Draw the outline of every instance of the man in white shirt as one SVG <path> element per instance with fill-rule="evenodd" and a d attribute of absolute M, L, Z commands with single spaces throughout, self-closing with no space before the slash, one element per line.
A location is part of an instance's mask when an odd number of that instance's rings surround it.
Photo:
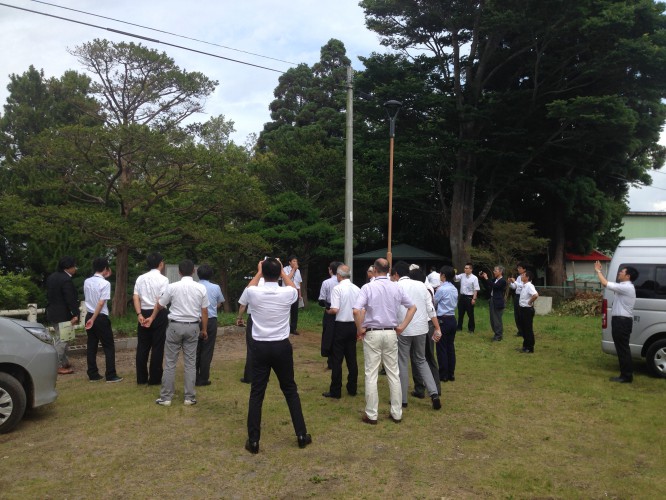
<path fill-rule="evenodd" d="M 102 380 L 97 367 L 96 357 L 98 348 L 98 342 L 102 344 L 106 362 L 105 373 L 106 381 L 112 383 L 124 380 L 117 375 L 115 367 L 115 347 L 107 303 L 111 296 L 111 284 L 105 279 L 111 275 L 111 270 L 107 259 L 103 257 L 96 257 L 93 262 L 94 275 L 84 281 L 84 288 L 85 306 L 87 312 L 85 326 L 87 334 L 87 373 L 91 382 Z"/>
<path fill-rule="evenodd" d="M 465 313 L 468 315 L 468 329 L 469 333 L 474 333 L 475 328 L 474 309 L 476 302 L 478 293 L 480 289 L 478 278 L 473 273 L 473 264 L 469 262 L 464 265 L 464 273 L 455 275 L 455 280 L 460 282 L 460 292 L 458 304 L 458 315 L 457 330 L 462 332 Z"/>
<path fill-rule="evenodd" d="M 299 448 L 304 448 L 313 441 L 307 431 L 297 387 L 294 380 L 293 349 L 289 340 L 290 314 L 291 306 L 298 297 L 298 293 L 290 276 L 286 273 L 278 259 L 267 258 L 259 262 L 257 273 L 247 286 L 247 301 L 252 313 L 252 379 L 247 420 L 248 434 L 245 449 L 253 454 L 258 453 L 261 429 L 261 418 L 263 401 L 271 370 L 275 372 L 289 409 Z M 262 276 L 265 282 L 262 287 L 257 286 Z M 283 287 L 278 286 L 278 280 L 282 276 Z"/>
<path fill-rule="evenodd" d="M 323 281 L 320 290 L 318 301 L 319 305 L 325 307 L 322 322 L 321 356 L 327 358 L 327 365 L 328 369 L 332 369 L 332 353 L 335 324 L 335 314 L 329 314 L 329 310 L 331 302 L 331 296 L 333 288 L 338 285 L 337 268 L 341 263 L 337 261 L 333 261 L 328 265 L 329 278 Z"/>
<path fill-rule="evenodd" d="M 633 383 L 633 363 L 629 343 L 633 325 L 633 313 L 636 297 L 636 291 L 633 283 L 638 277 L 638 272 L 634 267 L 624 266 L 618 271 L 616 283 L 610 282 L 603 276 L 601 261 L 595 261 L 595 270 L 601 285 L 615 293 L 611 314 L 611 321 L 612 335 L 615 345 L 620 367 L 620 376 L 610 378 L 611 382 L 628 383 Z"/>
<path fill-rule="evenodd" d="M 334 330 L 332 352 L 332 371 L 329 391 L 322 394 L 324 397 L 341 399 L 342 377 L 342 361 L 346 360 L 348 375 L 346 388 L 349 395 L 357 395 L 358 368 L 356 352 L 356 329 L 352 307 L 361 289 L 350 281 L 350 267 L 344 264 L 339 264 L 336 269 L 336 279 L 338 284 L 332 289 L 330 307 L 327 311 L 328 315 L 334 318 Z"/>
<path fill-rule="evenodd" d="M 298 260 L 295 255 L 290 255 L 288 261 L 288 265 L 284 267 L 285 274 L 288 276 L 293 283 L 297 291 L 297 298 L 291 306 L 290 313 L 290 334 L 295 335 L 299 335 L 297 330 L 299 307 L 299 303 L 302 296 L 301 289 L 302 278 L 300 273 Z"/>
<path fill-rule="evenodd" d="M 514 297 L 513 301 L 514 307 L 514 319 L 517 329 L 516 336 L 523 336 L 521 328 L 522 322 L 520 315 L 521 311 L 519 302 L 520 300 L 520 296 L 523 286 L 523 282 L 522 278 L 527 269 L 525 264 L 519 262 L 516 266 L 517 277 L 515 278 L 511 277 L 507 279 L 509 286 L 514 292 Z"/>
<path fill-rule="evenodd" d="M 133 303 L 138 320 L 137 330 L 136 372 L 137 384 L 157 385 L 161 383 L 163 368 L 164 347 L 168 322 L 167 311 L 162 309 L 149 327 L 143 326 L 144 321 L 151 316 L 157 302 L 169 283 L 168 278 L 162 274 L 165 266 L 163 258 L 160 253 L 155 252 L 148 255 L 146 259 L 149 271 L 139 276 L 136 281 L 133 294 Z"/>
<path fill-rule="evenodd" d="M 217 318 L 218 310 L 225 300 L 219 285 L 210 281 L 214 273 L 212 267 L 207 264 L 203 264 L 196 269 L 200 282 L 206 289 L 209 301 L 208 312 L 207 335 L 206 339 L 200 338 L 198 342 L 196 360 L 196 386 L 206 386 L 211 384 L 210 377 L 210 368 L 213 357 L 217 334 Z"/>
<path fill-rule="evenodd" d="M 406 408 L 408 404 L 407 400 L 409 379 L 409 370 L 410 352 L 413 351 L 414 364 L 426 386 L 427 391 L 431 398 L 433 409 L 437 410 L 441 409 L 441 403 L 435 381 L 425 358 L 425 343 L 429 328 L 428 320 L 433 320 L 434 329 L 434 335 L 437 340 L 442 336 L 431 296 L 423 282 L 410 279 L 409 274 L 409 267 L 406 262 L 400 261 L 395 264 L 392 269 L 392 280 L 396 281 L 416 307 L 416 311 L 411 321 L 398 338 L 398 362 L 402 396 L 402 407 Z M 406 314 L 406 310 L 398 307 L 398 321 L 402 321 Z"/>
<path fill-rule="evenodd" d="M 196 354 L 199 335 L 207 339 L 207 326 L 209 301 L 206 288 L 193 280 L 194 265 L 191 260 L 186 259 L 179 263 L 179 272 L 182 280 L 168 285 L 156 304 L 151 316 L 144 321 L 144 326 L 150 327 L 160 310 L 171 304 L 168 316 L 169 322 L 166 334 L 164 368 L 160 396 L 155 402 L 162 406 L 170 406 L 175 392 L 175 372 L 179 351 L 183 349 L 184 369 L 184 404 L 188 406 L 197 404 L 195 387 L 196 373 Z"/>
<path fill-rule="evenodd" d="M 434 293 L 434 291 L 441 285 L 440 274 L 439 272 L 434 265 L 431 268 L 431 272 L 427 277 L 428 284 L 432 287 Z"/>

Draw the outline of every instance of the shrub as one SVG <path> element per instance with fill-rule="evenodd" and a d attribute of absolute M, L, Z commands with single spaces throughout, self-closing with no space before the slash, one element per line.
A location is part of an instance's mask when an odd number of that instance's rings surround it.
<path fill-rule="evenodd" d="M 579 292 L 573 297 L 561 303 L 557 310 L 557 314 L 560 316 L 570 315 L 579 317 L 584 316 L 599 316 L 602 312 L 602 301 L 603 295 L 599 292 Z"/>
<path fill-rule="evenodd" d="M 36 299 L 36 287 L 27 276 L 10 272 L 0 276 L 0 309 L 24 309 L 30 301 Z"/>

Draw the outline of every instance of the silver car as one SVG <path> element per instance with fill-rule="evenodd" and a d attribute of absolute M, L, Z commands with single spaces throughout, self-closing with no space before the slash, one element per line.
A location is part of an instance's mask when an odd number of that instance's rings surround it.
<path fill-rule="evenodd" d="M 52 338 L 46 328 L 40 324 L 0 316 L 0 433 L 6 433 L 14 429 L 23 417 L 26 410 L 53 402 L 57 397 L 56 384 L 58 360 Z"/>

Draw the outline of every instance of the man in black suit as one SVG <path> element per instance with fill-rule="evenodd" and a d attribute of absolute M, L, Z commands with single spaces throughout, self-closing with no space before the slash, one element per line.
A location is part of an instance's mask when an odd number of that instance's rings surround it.
<path fill-rule="evenodd" d="M 74 326 L 79 320 L 79 303 L 77 291 L 72 281 L 72 277 L 77 271 L 75 260 L 69 256 L 63 256 L 58 263 L 58 270 L 50 275 L 46 280 L 47 292 L 47 303 L 46 310 L 47 320 L 52 324 L 55 331 L 55 345 L 58 355 L 59 363 L 58 374 L 73 374 L 67 355 L 68 343 L 60 339 L 60 331 L 59 324 L 68 321 Z"/>
<path fill-rule="evenodd" d="M 486 286 L 490 291 L 490 298 L 489 307 L 491 328 L 494 334 L 492 341 L 501 341 L 503 338 L 503 321 L 502 317 L 505 307 L 505 293 L 507 286 L 507 282 L 503 275 L 505 268 L 500 265 L 496 265 L 493 270 L 493 277 L 491 280 L 485 272 L 479 273 L 479 277 L 484 281 Z"/>

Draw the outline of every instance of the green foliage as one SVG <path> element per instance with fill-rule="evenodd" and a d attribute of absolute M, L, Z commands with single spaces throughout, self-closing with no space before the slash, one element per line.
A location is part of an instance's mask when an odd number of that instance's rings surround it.
<path fill-rule="evenodd" d="M 538 237 L 532 223 L 528 222 L 510 222 L 494 220 L 486 224 L 481 230 L 483 241 L 480 245 L 474 247 L 469 251 L 475 264 L 491 269 L 496 265 L 503 265 L 507 270 L 515 268 L 517 262 L 521 261 L 534 262 L 541 261 L 547 253 L 548 239 Z"/>
<path fill-rule="evenodd" d="M 34 283 L 27 276 L 10 272 L 5 274 L 0 274 L 0 309 L 25 309 L 28 303 L 36 303 L 42 307 L 46 304 L 43 303 L 43 295 Z"/>

